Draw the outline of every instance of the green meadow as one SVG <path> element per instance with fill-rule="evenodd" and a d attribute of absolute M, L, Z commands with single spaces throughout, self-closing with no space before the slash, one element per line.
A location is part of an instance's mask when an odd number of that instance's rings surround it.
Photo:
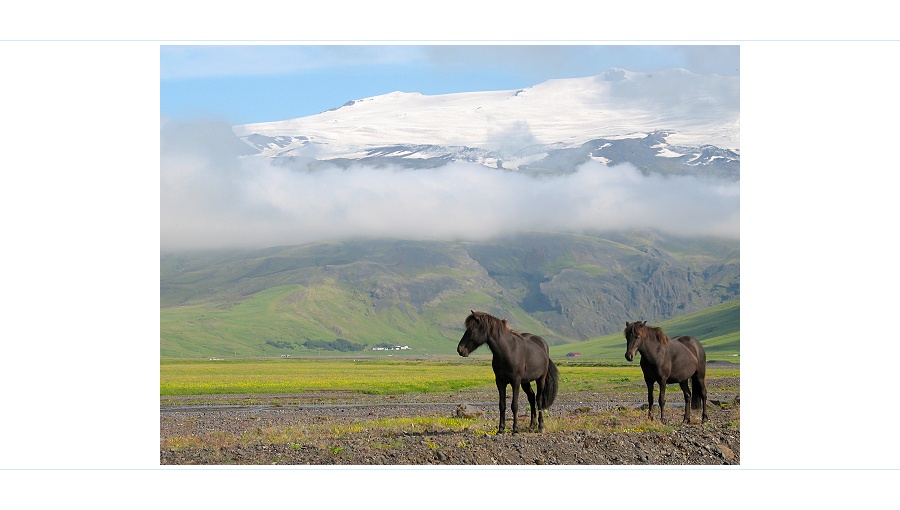
<path fill-rule="evenodd" d="M 490 388 L 493 375 L 489 363 L 448 363 L 434 362 L 332 359 L 270 359 L 266 360 L 162 360 L 160 369 L 161 395 L 248 394 L 277 394 L 329 390 L 381 395 L 415 393 L 441 393 L 464 389 Z"/>
<path fill-rule="evenodd" d="M 229 394 L 273 394 L 298 393 L 327 390 L 379 395 L 450 393 L 463 390 L 496 390 L 490 360 L 460 361 L 367 360 L 331 359 L 304 360 L 298 359 L 272 359 L 268 360 L 162 360 L 160 368 L 160 395 L 167 396 Z M 558 362 L 560 377 L 560 392 L 632 392 L 641 394 L 645 391 L 641 371 L 637 364 L 611 366 L 599 364 L 576 363 L 570 364 L 563 360 Z M 739 377 L 739 369 L 710 368 L 707 378 Z"/>

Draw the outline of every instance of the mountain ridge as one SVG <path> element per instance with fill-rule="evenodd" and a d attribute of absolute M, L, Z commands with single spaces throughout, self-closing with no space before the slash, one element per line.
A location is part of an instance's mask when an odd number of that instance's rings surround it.
<path fill-rule="evenodd" d="M 469 161 L 493 168 L 534 172 L 534 166 L 550 172 L 573 172 L 576 165 L 590 159 L 611 164 L 630 161 L 623 151 L 639 148 L 644 170 L 654 172 L 657 165 L 672 167 L 670 158 L 689 157 L 693 167 L 711 164 L 700 160 L 700 155 L 713 149 L 717 157 L 733 163 L 731 173 L 739 162 L 739 82 L 736 77 L 699 76 L 679 68 L 653 73 L 635 73 L 619 69 L 613 69 L 593 77 L 550 80 L 524 89 L 459 93 L 430 96 L 415 92 L 398 92 L 348 101 L 342 106 L 314 115 L 289 120 L 233 126 L 234 133 L 263 158 L 294 166 L 326 161 L 342 165 L 354 163 L 392 164 L 407 168 L 429 167 L 450 161 Z M 564 151 L 578 150 L 595 141 L 599 152 L 604 144 L 626 146 L 613 159 L 605 155 L 592 155 L 571 160 L 563 157 Z M 652 143 L 637 145 L 623 142 L 649 139 Z"/>

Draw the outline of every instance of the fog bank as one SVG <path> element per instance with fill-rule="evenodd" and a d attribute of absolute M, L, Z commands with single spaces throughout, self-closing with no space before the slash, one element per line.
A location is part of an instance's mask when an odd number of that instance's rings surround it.
<path fill-rule="evenodd" d="M 739 237 L 739 182 L 708 178 L 645 176 L 630 165 L 607 166 L 589 161 L 573 173 L 549 177 L 533 177 L 467 163 L 453 163 L 439 168 L 408 170 L 386 167 L 317 168 L 313 171 L 292 170 L 256 157 L 241 157 L 244 147 L 224 125 L 209 123 L 163 125 L 161 136 L 161 250 L 166 251 L 212 248 L 256 247 L 364 237 L 449 240 L 477 240 L 524 231 L 560 231 L 575 232 L 639 228 L 652 228 L 675 234 Z"/>

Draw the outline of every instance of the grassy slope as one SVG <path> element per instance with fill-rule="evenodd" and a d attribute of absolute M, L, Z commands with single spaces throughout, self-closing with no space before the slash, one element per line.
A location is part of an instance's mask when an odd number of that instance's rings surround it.
<path fill-rule="evenodd" d="M 314 317 L 321 313 L 313 304 L 305 307 L 302 319 L 285 309 L 279 309 L 280 304 L 297 289 L 291 286 L 266 290 L 235 306 L 219 308 L 186 307 L 169 309 L 161 311 L 161 355 L 165 358 L 221 357 L 225 358 L 290 355 L 295 357 L 348 355 L 363 354 L 312 350 L 301 347 L 279 349 L 265 343 L 266 339 L 302 342 L 304 338 L 331 340 L 342 335 L 350 339 L 365 338 L 370 346 L 380 342 L 401 343 L 414 338 L 415 349 L 409 354 L 420 355 L 426 354 L 454 356 L 464 317 L 448 312 L 490 302 L 490 296 L 478 295 L 453 297 L 439 307 L 427 309 L 420 320 L 414 321 L 397 309 L 388 310 L 381 313 L 368 311 L 366 307 L 347 302 L 339 313 L 348 320 L 340 325 L 340 334 L 335 333 L 334 327 L 316 322 Z M 707 350 L 708 358 L 740 362 L 740 300 L 734 300 L 705 310 L 658 324 L 670 335 L 690 335 L 699 338 Z M 582 354 L 573 360 L 621 362 L 624 358 L 624 338 L 621 332 L 589 340 L 551 347 L 551 356 L 561 358 L 573 350 Z M 513 325 L 519 330 L 546 333 L 540 325 L 525 317 L 510 317 Z M 265 321 L 259 321 L 260 314 L 269 318 Z M 327 299 L 328 306 L 339 300 Z M 178 337 L 193 339 L 189 343 Z"/>
<path fill-rule="evenodd" d="M 387 241 L 378 243 L 322 243 L 310 246 L 273 248 L 256 252 L 198 257 L 164 256 L 161 263 L 163 272 L 160 319 L 160 353 L 162 358 L 352 356 L 364 353 L 311 350 L 301 346 L 307 340 L 331 342 L 338 338 L 370 346 L 383 343 L 412 346 L 411 355 L 454 355 L 464 319 L 470 309 L 481 310 L 507 318 L 515 329 L 544 335 L 551 344 L 567 342 L 564 333 L 549 331 L 555 326 L 540 314 L 529 314 L 518 305 L 526 292 L 492 285 L 475 270 L 475 262 L 457 245 Z M 568 236 L 553 244 L 523 237 L 518 248 L 483 246 L 481 259 L 495 270 L 517 274 L 525 270 L 554 273 L 559 267 L 576 268 L 588 275 L 608 273 L 610 261 L 599 256 L 609 250 L 640 253 L 634 248 L 608 240 L 580 239 L 576 243 Z M 727 330 L 708 339 L 688 322 L 685 331 L 704 340 L 711 350 L 723 356 L 738 352 L 739 326 L 735 319 L 733 327 L 705 319 L 704 327 Z M 560 345 L 550 350 L 557 356 L 577 349 L 587 358 L 621 359 L 620 349 L 595 347 L 623 341 L 620 334 L 575 344 Z M 694 253 L 679 246 L 670 246 L 676 256 L 695 257 Z M 293 348 L 278 348 L 266 342 L 289 343 Z M 384 296 L 375 298 L 373 289 Z M 584 323 L 572 316 L 573 323 Z"/>
<path fill-rule="evenodd" d="M 432 326 L 447 319 L 434 310 L 427 310 L 421 317 L 411 316 L 394 307 L 384 310 L 372 310 L 362 301 L 329 287 L 303 288 L 294 284 L 265 290 L 234 306 L 215 307 L 203 305 L 162 309 L 161 314 L 161 356 L 166 357 L 241 357 L 290 355 L 295 356 L 340 355 L 340 352 L 309 350 L 301 346 L 307 339 L 329 341 L 341 338 L 371 346 L 380 343 L 407 345 L 411 338 L 415 338 L 419 354 L 442 351 L 451 352 L 457 339 L 446 337 L 442 329 Z M 269 340 L 293 343 L 295 348 L 278 348 L 265 343 Z M 332 325 L 323 323 L 321 317 L 342 317 L 340 324 Z M 294 295 L 301 289 L 304 295 L 300 299 Z M 475 295 L 470 301 L 479 301 Z"/>
<path fill-rule="evenodd" d="M 339 337 L 371 347 L 377 344 L 408 345 L 414 350 L 403 352 L 415 355 L 455 355 L 456 346 L 463 331 L 463 322 L 470 308 L 485 309 L 495 298 L 478 292 L 443 298 L 440 303 L 424 308 L 422 314 L 407 313 L 395 306 L 374 310 L 366 300 L 355 297 L 353 292 L 327 286 L 309 288 L 296 285 L 287 285 L 262 291 L 235 305 L 196 305 L 161 309 L 160 330 L 160 351 L 163 358 L 291 356 L 355 356 L 363 353 L 307 349 L 301 345 L 307 340 L 332 341 Z M 525 314 L 509 318 L 524 329 L 546 333 L 546 329 Z M 292 343 L 294 348 L 277 348 L 266 341 Z M 340 323 L 330 324 L 322 319 L 340 316 Z M 366 350 L 367 355 L 376 354 Z"/>
<path fill-rule="evenodd" d="M 304 250 L 284 249 L 277 258 L 268 253 L 238 256 L 232 261 L 214 266 L 204 260 L 196 264 L 197 272 L 183 270 L 177 278 L 167 278 L 160 313 L 160 353 L 162 358 L 293 356 L 355 356 L 363 353 L 305 349 L 306 340 L 331 342 L 338 338 L 371 347 L 377 344 L 408 345 L 414 350 L 404 352 L 413 355 L 453 355 L 462 330 L 462 323 L 470 309 L 487 310 L 506 300 L 494 290 L 472 282 L 473 272 L 459 261 L 462 257 L 444 244 L 385 243 L 366 245 L 368 261 L 358 263 L 357 245 L 323 244 Z M 546 328 L 511 303 L 505 303 L 512 312 L 510 320 L 536 332 L 547 333 Z M 377 299 L 360 289 L 369 286 L 383 290 L 385 299 Z M 175 257 L 164 258 L 164 272 L 182 262 Z M 417 290 L 417 285 L 428 298 L 404 295 Z M 323 263 L 316 255 L 330 262 L 346 262 L 338 267 Z M 294 348 L 279 348 L 267 342 L 292 344 Z M 374 281 L 371 285 L 351 285 L 348 281 Z M 422 253 L 429 261 L 416 265 Z"/>
<path fill-rule="evenodd" d="M 653 325 L 661 327 L 669 336 L 689 335 L 699 339 L 707 352 L 707 360 L 725 360 L 735 362 L 740 362 L 740 300 L 736 299 L 692 314 L 675 318 Z M 625 339 L 622 332 L 580 342 L 550 347 L 551 356 L 555 358 L 564 358 L 568 352 L 578 352 L 582 355 L 570 359 L 580 361 L 590 360 L 616 362 L 624 362 L 625 346 Z"/>

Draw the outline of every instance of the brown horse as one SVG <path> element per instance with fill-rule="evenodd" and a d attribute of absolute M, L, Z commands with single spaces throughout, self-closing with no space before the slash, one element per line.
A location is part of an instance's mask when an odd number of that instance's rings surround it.
<path fill-rule="evenodd" d="M 519 389 L 520 385 L 527 396 L 531 409 L 531 418 L 530 429 L 534 430 L 536 417 L 539 432 L 544 430 L 542 411 L 549 408 L 555 399 L 557 393 L 559 376 L 557 366 L 550 360 L 548 346 L 541 336 L 525 333 L 519 333 L 509 327 L 506 319 L 502 320 L 483 312 L 472 311 L 465 321 L 466 331 L 460 341 L 457 350 L 460 356 L 466 357 L 480 346 L 486 343 L 493 354 L 492 365 L 499 394 L 500 419 L 498 433 L 504 433 L 506 418 L 506 386 L 511 384 L 512 396 L 513 433 L 518 433 L 517 420 Z M 536 392 L 531 389 L 530 380 L 536 382 Z"/>
<path fill-rule="evenodd" d="M 649 418 L 653 419 L 653 402 L 654 382 L 660 386 L 659 396 L 660 420 L 665 423 L 664 413 L 666 384 L 679 383 L 684 395 L 685 407 L 683 422 L 690 424 L 690 408 L 699 409 L 702 401 L 702 422 L 707 422 L 707 394 L 705 378 L 706 358 L 705 350 L 696 338 L 685 336 L 680 336 L 670 339 L 659 327 L 646 326 L 645 320 L 632 323 L 627 321 L 624 333 L 627 341 L 626 360 L 632 361 L 636 352 L 641 354 L 640 364 L 648 390 Z M 692 382 L 693 394 L 688 385 L 688 379 Z"/>

